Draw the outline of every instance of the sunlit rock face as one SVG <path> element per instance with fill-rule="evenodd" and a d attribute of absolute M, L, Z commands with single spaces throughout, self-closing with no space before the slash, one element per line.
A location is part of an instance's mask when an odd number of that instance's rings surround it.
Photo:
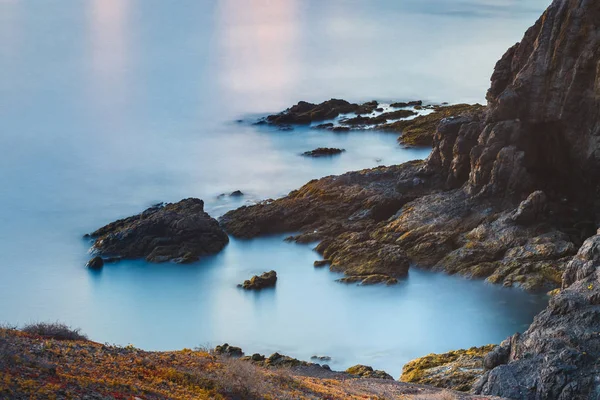
<path fill-rule="evenodd" d="M 567 201 L 586 205 L 593 211 L 597 190 L 597 173 L 600 160 L 600 2 L 592 0 L 556 0 L 518 44 L 511 48 L 497 64 L 488 95 L 489 109 L 484 130 L 471 152 L 471 170 L 466 188 L 473 194 L 509 192 L 517 193 L 536 188 L 543 189 L 551 195 L 560 194 Z M 591 236 L 566 266 L 563 278 L 563 290 L 551 300 L 548 308 L 541 313 L 527 331 L 506 341 L 490 354 L 485 364 L 489 369 L 475 386 L 476 393 L 496 395 L 516 399 L 600 399 L 600 382 L 597 378 L 600 371 L 600 284 L 598 248 L 599 236 Z"/>
<path fill-rule="evenodd" d="M 487 95 L 488 109 L 485 124 L 475 125 L 472 120 L 454 121 L 454 141 L 451 135 L 439 135 L 429 164 L 433 167 L 444 167 L 449 173 L 449 179 L 455 186 L 466 181 L 469 194 L 520 195 L 540 188 L 551 195 L 558 194 L 584 198 L 594 189 L 600 158 L 600 23 L 600 3 L 592 0 L 556 0 L 532 28 L 527 31 L 522 41 L 509 49 L 496 66 Z M 473 139 L 478 128 L 482 128 L 477 138 Z"/>

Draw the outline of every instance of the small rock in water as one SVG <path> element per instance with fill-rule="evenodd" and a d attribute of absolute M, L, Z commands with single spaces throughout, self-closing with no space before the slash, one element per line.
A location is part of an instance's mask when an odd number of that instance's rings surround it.
<path fill-rule="evenodd" d="M 87 262 L 86 267 L 96 270 L 101 269 L 104 265 L 104 261 L 100 256 L 96 256 Z"/>
<path fill-rule="evenodd" d="M 345 149 L 333 148 L 318 148 L 311 151 L 307 151 L 302 154 L 304 156 L 315 157 L 330 156 L 340 154 L 345 151 Z"/>
<path fill-rule="evenodd" d="M 244 196 L 244 193 L 239 190 L 237 190 L 231 193 L 230 194 L 231 197 L 239 197 Z"/>
<path fill-rule="evenodd" d="M 272 271 L 266 272 L 259 276 L 253 276 L 250 280 L 246 280 L 243 284 L 238 285 L 238 287 L 242 287 L 243 289 L 250 290 L 260 290 L 264 288 L 271 287 L 275 286 L 277 279 L 277 274 L 273 269 Z"/>

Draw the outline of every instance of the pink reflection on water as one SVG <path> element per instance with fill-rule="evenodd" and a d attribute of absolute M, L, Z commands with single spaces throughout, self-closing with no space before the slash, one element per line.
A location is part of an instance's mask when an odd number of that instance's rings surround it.
<path fill-rule="evenodd" d="M 276 109 L 283 104 L 293 91 L 298 79 L 301 10 L 297 0 L 276 1 L 268 0 L 259 0 L 251 2 L 235 0 L 220 0 L 217 12 L 217 38 L 219 49 L 220 83 L 230 101 L 254 105 L 257 112 L 267 109 Z"/>
<path fill-rule="evenodd" d="M 103 109 L 111 115 L 120 114 L 120 107 L 126 102 L 127 90 L 127 81 L 131 58 L 129 42 L 130 35 L 129 28 L 130 1 L 124 0 L 93 0 L 88 2 L 88 23 L 91 75 L 92 97 Z"/>

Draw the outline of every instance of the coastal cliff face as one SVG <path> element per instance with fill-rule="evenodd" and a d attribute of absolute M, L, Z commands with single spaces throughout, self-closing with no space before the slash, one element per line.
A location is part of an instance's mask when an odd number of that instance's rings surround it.
<path fill-rule="evenodd" d="M 422 266 L 532 290 L 563 288 L 524 334 L 511 337 L 484 358 L 485 373 L 472 389 L 477 393 L 520 399 L 600 399 L 600 257 L 600 236 L 595 235 L 598 222 L 598 182 L 600 162 L 600 2 L 593 0 L 555 0 L 519 43 L 511 48 L 495 66 L 486 111 L 443 119 L 434 135 L 434 148 L 427 161 L 355 172 L 313 181 L 284 198 L 229 212 L 221 221 L 232 235 L 248 236 L 285 231 L 300 231 L 296 241 L 321 240 L 317 250 L 332 263 L 331 268 L 352 275 L 380 274 L 396 278 L 406 273 L 406 258 Z"/>

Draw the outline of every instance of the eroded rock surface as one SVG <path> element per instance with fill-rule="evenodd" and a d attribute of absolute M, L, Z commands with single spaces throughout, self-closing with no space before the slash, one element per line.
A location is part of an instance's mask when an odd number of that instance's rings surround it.
<path fill-rule="evenodd" d="M 172 261 L 180 263 L 195 262 L 199 257 L 217 253 L 222 250 L 229 240 L 227 234 L 222 230 L 217 221 L 204 212 L 204 204 L 202 200 L 191 198 L 175 203 L 154 206 L 137 215 L 116 221 L 105 226 L 87 236 L 95 239 L 92 250 L 97 254 L 103 256 L 116 256 L 124 258 L 143 258 L 151 262 L 159 262 Z"/>
<path fill-rule="evenodd" d="M 345 371 L 346 373 L 364 378 L 369 378 L 386 379 L 393 380 L 392 376 L 381 370 L 374 370 L 372 367 L 358 364 L 349 368 Z"/>
<path fill-rule="evenodd" d="M 488 346 L 476 347 L 464 350 L 456 350 L 441 354 L 432 354 L 410 361 L 404 367 L 399 381 L 424 384 L 461 391 L 470 391 L 474 383 L 484 372 L 484 358 L 488 353 L 494 349 L 495 345 L 486 345 Z"/>
<path fill-rule="evenodd" d="M 277 281 L 277 276 L 276 271 L 271 270 L 260 275 L 255 275 L 250 279 L 243 282 L 244 283 L 237 286 L 241 287 L 247 290 L 259 290 L 270 287 L 274 287 Z"/>

